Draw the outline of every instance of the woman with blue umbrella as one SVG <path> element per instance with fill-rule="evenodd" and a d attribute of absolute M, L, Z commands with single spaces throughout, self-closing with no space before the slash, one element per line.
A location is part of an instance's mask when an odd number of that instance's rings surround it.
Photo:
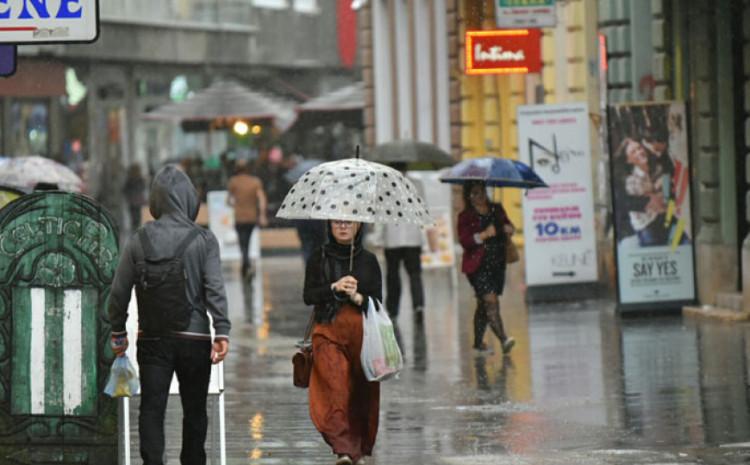
<path fill-rule="evenodd" d="M 441 178 L 442 182 L 462 184 L 463 189 L 464 209 L 458 216 L 458 231 L 460 243 L 464 249 L 462 268 L 474 290 L 477 302 L 474 318 L 474 349 L 481 353 L 490 351 L 483 340 L 488 325 L 499 340 L 504 354 L 509 354 L 516 341 L 506 333 L 500 313 L 499 299 L 504 291 L 508 246 L 515 229 L 501 203 L 492 203 L 487 196 L 487 186 L 525 188 L 546 187 L 545 183 L 527 166 L 517 161 L 497 158 L 478 158 L 464 161 L 456 165 Z"/>

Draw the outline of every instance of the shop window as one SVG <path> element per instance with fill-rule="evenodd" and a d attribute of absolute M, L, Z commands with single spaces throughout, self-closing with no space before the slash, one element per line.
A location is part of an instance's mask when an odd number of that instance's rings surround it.
<path fill-rule="evenodd" d="M 290 6 L 288 0 L 252 0 L 253 6 L 260 8 L 277 9 L 286 9 Z"/>
<path fill-rule="evenodd" d="M 33 155 L 49 156 L 49 108 L 47 102 L 37 101 L 14 101 L 11 106 L 11 122 L 12 126 L 11 141 L 11 154 L 16 156 Z"/>

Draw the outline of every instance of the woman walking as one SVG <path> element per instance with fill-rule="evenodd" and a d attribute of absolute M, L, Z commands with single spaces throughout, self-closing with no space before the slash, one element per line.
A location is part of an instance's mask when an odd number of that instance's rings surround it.
<path fill-rule="evenodd" d="M 516 341 L 506 334 L 500 313 L 499 298 L 502 294 L 505 282 L 506 262 L 506 245 L 515 230 L 501 204 L 490 202 L 487 196 L 485 183 L 479 182 L 470 182 L 463 185 L 464 210 L 459 214 L 458 223 L 459 240 L 464 250 L 462 268 L 475 292 L 477 303 L 474 318 L 474 349 L 481 353 L 489 350 L 483 341 L 485 332 L 488 325 L 501 342 L 503 354 L 509 353 Z"/>
<path fill-rule="evenodd" d="M 312 332 L 313 358 L 314 362 L 309 387 L 309 407 L 312 421 L 337 456 L 336 465 L 364 464 L 364 457 L 372 454 L 378 427 L 379 405 L 379 382 L 367 382 L 360 361 L 363 332 L 362 312 L 366 312 L 369 297 L 381 300 L 382 288 L 381 270 L 374 255 L 362 247 L 362 233 L 361 222 L 330 220 L 328 224 L 328 243 L 313 253 L 306 267 L 304 300 L 307 305 L 314 305 L 315 324 Z"/>

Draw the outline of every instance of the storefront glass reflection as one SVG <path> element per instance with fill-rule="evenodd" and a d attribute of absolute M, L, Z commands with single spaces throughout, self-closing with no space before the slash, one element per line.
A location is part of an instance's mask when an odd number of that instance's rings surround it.
<path fill-rule="evenodd" d="M 49 146 L 48 142 L 49 128 L 49 111 L 48 106 L 45 102 L 23 101 L 13 101 L 11 108 L 12 134 L 13 141 L 12 145 L 15 151 L 14 156 L 34 155 L 49 156 Z"/>

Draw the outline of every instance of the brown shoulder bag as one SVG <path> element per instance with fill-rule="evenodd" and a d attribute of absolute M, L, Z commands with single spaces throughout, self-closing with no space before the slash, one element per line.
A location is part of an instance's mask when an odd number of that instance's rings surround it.
<path fill-rule="evenodd" d="M 313 364 L 313 354 L 311 338 L 311 334 L 314 322 L 314 309 L 310 317 L 305 333 L 304 339 L 297 344 L 297 351 L 292 358 L 293 368 L 293 385 L 300 388 L 308 388 Z"/>

